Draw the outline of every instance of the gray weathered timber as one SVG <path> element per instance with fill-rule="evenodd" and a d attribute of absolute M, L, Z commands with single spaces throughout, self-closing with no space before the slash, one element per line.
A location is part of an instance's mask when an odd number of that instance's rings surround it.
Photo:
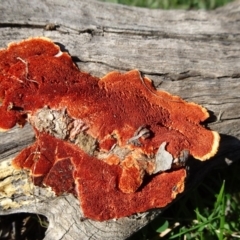
<path fill-rule="evenodd" d="M 202 105 L 210 111 L 211 117 L 208 122 L 208 127 L 219 132 L 221 136 L 221 142 L 219 152 L 215 158 L 205 164 L 199 164 L 199 169 L 193 166 L 194 174 L 190 179 L 194 182 L 213 165 L 238 160 L 240 153 L 240 7 L 240 0 L 211 12 L 199 11 L 168 11 L 143 9 L 103 3 L 94 1 L 74 0 L 70 1 L 60 0 L 13 0 L 0 2 L 0 48 L 6 47 L 9 42 L 21 40 L 33 36 L 46 36 L 58 43 L 73 56 L 80 69 L 100 77 L 113 70 L 126 71 L 136 68 L 153 80 L 156 87 L 174 94 L 179 95 L 187 101 L 193 101 Z M 23 148 L 33 141 L 34 135 L 30 125 L 21 129 L 15 128 L 8 132 L 0 134 L 0 214 L 4 215 L 18 212 L 30 212 L 43 214 L 48 217 L 50 223 L 45 239 L 125 239 L 159 214 L 160 210 L 152 211 L 148 213 L 114 221 L 98 222 L 89 220 L 81 221 L 82 213 L 77 200 L 71 195 L 63 196 L 56 198 L 50 190 L 32 187 L 26 172 L 13 170 L 10 163 L 12 158 Z M 50 23 L 55 25 L 53 30 L 46 30 L 45 26 Z M 3 209 L 3 205 L 16 207 L 12 209 Z M 11 196 L 11 189 L 15 191 L 14 200 Z"/>

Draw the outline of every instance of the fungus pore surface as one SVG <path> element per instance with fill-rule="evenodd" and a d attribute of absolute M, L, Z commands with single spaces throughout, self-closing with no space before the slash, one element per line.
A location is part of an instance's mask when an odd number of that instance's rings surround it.
<path fill-rule="evenodd" d="M 9 44 L 8 49 L 0 49 L 0 129 L 4 131 L 9 130 L 17 124 L 21 126 L 28 122 L 33 126 L 36 133 L 36 141 L 30 146 L 21 151 L 12 163 L 14 167 L 29 170 L 34 184 L 41 186 L 50 186 L 56 194 L 71 193 L 78 197 L 85 216 L 92 219 L 100 221 L 127 216 L 154 208 L 164 207 L 174 199 L 176 195 L 184 190 L 184 182 L 186 175 L 184 164 L 189 155 L 202 161 L 209 159 L 217 152 L 219 141 L 219 134 L 205 128 L 200 124 L 209 117 L 206 109 L 194 103 L 184 101 L 179 96 L 173 96 L 166 92 L 156 90 L 149 79 L 141 76 L 138 70 L 133 70 L 126 73 L 112 72 L 101 78 L 94 77 L 87 73 L 81 72 L 72 61 L 71 57 L 49 39 L 40 37 Z"/>

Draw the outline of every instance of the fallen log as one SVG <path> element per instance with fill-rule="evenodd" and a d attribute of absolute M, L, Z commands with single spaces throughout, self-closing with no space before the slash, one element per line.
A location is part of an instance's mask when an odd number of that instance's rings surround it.
<path fill-rule="evenodd" d="M 1 31 L 0 48 L 6 47 L 9 42 L 17 41 L 34 36 L 42 36 L 49 37 L 72 55 L 74 60 L 80 69 L 98 77 L 102 77 L 109 72 L 116 70 L 124 72 L 133 69 L 138 69 L 145 76 L 153 80 L 155 87 L 181 97 L 185 100 L 197 103 L 208 109 L 211 116 L 206 124 L 209 129 L 220 132 L 221 140 L 218 154 L 208 162 L 200 163 L 192 160 L 190 164 L 190 176 L 188 180 L 187 189 L 199 181 L 204 174 L 215 165 L 237 161 L 240 153 L 240 102 L 239 97 L 240 85 L 239 36 L 240 2 L 236 1 L 222 8 L 208 12 L 202 11 L 152 10 L 129 7 L 92 1 L 72 1 L 67 3 L 63 1 L 33 1 L 29 2 L 22 0 L 1 3 L 0 23 Z M 32 185 L 28 175 L 23 171 L 16 171 L 11 166 L 11 160 L 22 149 L 34 141 L 34 133 L 29 125 L 21 129 L 16 127 L 9 131 L 0 134 L 0 176 L 1 180 L 0 191 L 0 214 L 4 215 L 21 212 L 36 213 L 46 215 L 50 223 L 44 239 L 125 239 L 156 217 L 162 211 L 160 209 L 119 219 L 100 222 L 85 219 L 77 201 L 71 194 L 57 197 L 50 191 Z"/>

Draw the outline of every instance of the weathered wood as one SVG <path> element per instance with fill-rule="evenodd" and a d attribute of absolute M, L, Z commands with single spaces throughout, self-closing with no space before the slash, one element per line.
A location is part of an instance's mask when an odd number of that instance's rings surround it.
<path fill-rule="evenodd" d="M 213 165 L 226 161 L 234 161 L 239 159 L 240 151 L 240 46 L 240 1 L 234 2 L 225 7 L 210 12 L 200 11 L 176 11 L 150 10 L 103 3 L 94 1 L 34 0 L 30 1 L 22 0 L 2 1 L 0 7 L 0 47 L 5 47 L 7 43 L 20 40 L 32 36 L 46 36 L 58 43 L 71 54 L 81 70 L 89 72 L 100 77 L 113 70 L 125 71 L 136 68 L 153 80 L 156 87 L 180 96 L 189 101 L 193 101 L 207 107 L 211 113 L 211 117 L 208 123 L 208 127 L 219 132 L 221 136 L 221 142 L 219 152 L 214 159 L 205 164 L 193 164 L 194 174 L 191 178 L 193 182 Z M 16 128 L 8 132 L 0 134 L 0 215 L 18 212 L 29 212 L 40 213 L 48 217 L 50 224 L 45 239 L 124 239 L 143 226 L 159 214 L 159 210 L 115 221 L 97 222 L 89 220 L 81 221 L 82 213 L 77 200 L 71 195 L 55 198 L 50 191 L 32 186 L 26 173 L 19 171 L 13 171 L 10 165 L 11 159 L 24 147 L 33 141 L 33 133 L 29 125 L 22 129 Z M 11 205 L 21 204 L 21 207 L 6 210 L 1 207 L 3 203 Z M 46 24 L 53 23 L 53 30 L 46 30 Z M 12 187 L 15 192 L 14 198 L 10 198 Z M 13 185 L 17 178 L 20 185 Z"/>

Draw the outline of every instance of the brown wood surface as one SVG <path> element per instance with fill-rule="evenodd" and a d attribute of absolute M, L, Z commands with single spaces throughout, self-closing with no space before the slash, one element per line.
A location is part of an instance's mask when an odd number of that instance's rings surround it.
<path fill-rule="evenodd" d="M 9 42 L 18 41 L 33 36 L 45 36 L 52 39 L 70 53 L 80 69 L 100 77 L 113 70 L 126 71 L 137 68 L 145 75 L 153 80 L 156 87 L 180 96 L 188 101 L 193 101 L 204 106 L 210 111 L 211 115 L 207 125 L 210 129 L 218 131 L 221 136 L 220 150 L 215 158 L 203 164 L 190 163 L 190 173 L 193 169 L 188 187 L 195 182 L 214 165 L 238 160 L 240 155 L 240 5 L 240 1 L 236 1 L 222 8 L 212 11 L 187 11 L 173 10 L 169 11 L 144 9 L 104 3 L 93 1 L 75 0 L 71 1 L 59 0 L 13 0 L 0 2 L 0 48 L 6 47 Z M 22 129 L 15 128 L 8 132 L 0 134 L 0 215 L 21 212 L 41 213 L 48 217 L 50 223 L 45 239 L 124 239 L 139 229 L 160 213 L 160 210 L 153 211 L 114 221 L 98 222 L 89 220 L 81 221 L 82 213 L 77 199 L 70 195 L 63 196 L 56 198 L 49 190 L 33 187 L 29 178 L 25 172 L 12 169 L 11 160 L 19 151 L 35 140 L 31 126 L 27 126 Z M 53 30 L 48 30 L 51 23 Z"/>

